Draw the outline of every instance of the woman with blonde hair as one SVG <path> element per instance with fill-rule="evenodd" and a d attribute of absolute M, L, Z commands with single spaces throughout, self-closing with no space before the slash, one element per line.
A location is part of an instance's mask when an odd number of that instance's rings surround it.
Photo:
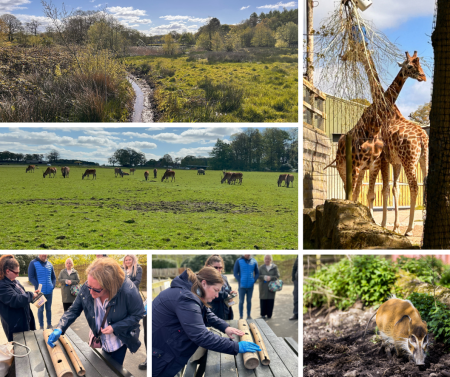
<path fill-rule="evenodd" d="M 64 313 L 68 310 L 74 301 L 75 297 L 71 292 L 71 285 L 77 285 L 80 281 L 80 279 L 77 271 L 73 268 L 74 266 L 73 260 L 71 258 L 67 258 L 65 262 L 65 266 L 66 268 L 61 271 L 58 277 L 58 281 L 60 282 L 61 286 L 61 290 Z"/>
<path fill-rule="evenodd" d="M 171 287 L 161 292 L 154 300 L 152 304 L 152 377 L 174 377 L 183 367 L 199 347 L 219 352 L 233 355 L 260 350 L 259 346 L 253 343 L 242 341 L 238 343 L 232 340 L 234 335 L 242 336 L 244 332 L 230 326 L 211 312 L 208 303 L 218 296 L 224 282 L 219 272 L 211 267 L 204 267 L 197 273 L 192 272 L 189 268 L 171 282 Z M 206 324 L 228 334 L 229 340 L 213 333 L 207 329 Z"/>
<path fill-rule="evenodd" d="M 210 304 L 211 306 L 211 311 L 219 318 L 225 320 L 233 320 L 233 314 L 232 307 L 229 307 L 225 302 L 231 293 L 238 293 L 232 290 L 227 278 L 223 273 L 225 264 L 221 256 L 217 254 L 214 254 L 207 259 L 205 263 L 205 267 L 209 266 L 214 268 L 220 273 L 224 283 L 219 293 L 218 292 L 218 297 L 213 299 Z"/>
<path fill-rule="evenodd" d="M 35 293 L 25 291 L 24 287 L 16 279 L 19 275 L 20 271 L 20 267 L 18 262 L 13 255 L 4 255 L 0 257 L 0 317 L 2 325 L 8 341 L 13 341 L 13 333 L 36 330 L 35 321 L 33 314 L 29 305 L 39 292 L 37 289 Z"/>
<path fill-rule="evenodd" d="M 123 269 L 129 279 L 135 284 L 137 289 L 139 290 L 139 286 L 142 279 L 142 268 L 138 263 L 136 255 L 127 255 L 124 257 L 123 264 L 122 269 Z"/>
<path fill-rule="evenodd" d="M 86 271 L 87 281 L 82 287 L 74 302 L 67 312 L 61 317 L 57 327 L 49 337 L 48 343 L 52 348 L 57 340 L 78 317 L 84 311 L 89 326 L 94 336 L 100 338 L 102 349 L 122 366 L 128 348 L 132 353 L 137 351 L 141 344 L 139 340 L 139 322 L 144 314 L 144 306 L 137 289 L 126 276 L 119 263 L 110 258 L 101 258 L 93 261 Z"/>

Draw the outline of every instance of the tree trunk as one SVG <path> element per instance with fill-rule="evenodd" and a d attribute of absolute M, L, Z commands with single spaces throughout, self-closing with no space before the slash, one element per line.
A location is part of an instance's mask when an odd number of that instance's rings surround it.
<path fill-rule="evenodd" d="M 425 198 L 426 202 L 426 220 L 424 226 L 424 233 L 423 248 L 430 249 L 450 249 L 450 106 L 450 65 L 446 62 L 450 61 L 450 2 L 446 0 L 437 0 L 437 9 L 436 27 L 432 35 L 432 43 L 434 51 L 434 82 L 432 98 L 432 106 L 430 116 L 429 170 L 426 182 Z"/>

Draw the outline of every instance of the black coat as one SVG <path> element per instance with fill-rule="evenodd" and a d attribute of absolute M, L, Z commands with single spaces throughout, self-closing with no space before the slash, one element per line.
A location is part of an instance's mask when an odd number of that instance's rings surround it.
<path fill-rule="evenodd" d="M 226 276 L 222 275 L 223 281 L 224 279 L 224 284 L 219 292 L 218 297 L 213 300 L 209 305 L 211 306 L 210 310 L 219 318 L 224 320 L 228 320 L 233 319 L 233 315 L 232 308 L 227 306 L 224 301 L 229 295 L 232 290 L 231 286 L 230 286 Z"/>
<path fill-rule="evenodd" d="M 183 367 L 199 346 L 218 352 L 234 355 L 238 354 L 239 344 L 228 338 L 224 338 L 214 334 L 205 327 L 210 326 L 218 329 L 223 332 L 229 325 L 214 315 L 202 302 L 199 297 L 191 292 L 192 283 L 188 279 L 186 271 L 172 281 L 171 287 L 161 292 L 152 303 L 152 377 L 174 377 Z"/>
<path fill-rule="evenodd" d="M 138 290 L 139 290 L 139 286 L 142 279 L 142 273 L 143 275 L 142 267 L 138 265 L 136 270 L 136 274 L 134 277 L 131 275 L 128 276 L 128 277 L 135 285 Z M 122 268 L 126 275 L 126 271 L 124 267 L 122 265 Z"/>
<path fill-rule="evenodd" d="M 107 305 L 106 308 L 111 307 L 107 317 L 106 324 L 112 326 L 114 335 L 118 337 L 127 347 L 133 353 L 137 351 L 142 343 L 139 340 L 140 327 L 139 322 L 143 317 L 145 311 L 143 303 L 138 291 L 133 283 L 126 277 L 124 282 L 116 294 Z M 63 335 L 67 329 L 81 314 L 84 311 L 90 329 L 96 334 L 97 330 L 95 320 L 94 301 L 85 283 L 81 289 L 74 302 L 68 310 L 61 318 L 57 327 L 61 329 Z"/>
<path fill-rule="evenodd" d="M 19 284 L 25 292 L 23 294 L 13 281 L 5 277 L 4 279 L 0 280 L 0 315 L 3 328 L 8 338 L 8 341 L 13 341 L 13 333 L 36 330 L 34 316 L 31 310 L 30 305 L 34 295 L 34 293 L 25 291 L 23 286 Z"/>

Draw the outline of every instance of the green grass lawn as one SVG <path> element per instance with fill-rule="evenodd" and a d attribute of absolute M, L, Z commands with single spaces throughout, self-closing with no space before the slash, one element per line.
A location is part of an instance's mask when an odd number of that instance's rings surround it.
<path fill-rule="evenodd" d="M 114 178 L 114 168 L 97 168 L 97 179 L 80 179 L 85 168 L 71 167 L 70 178 L 63 179 L 59 166 L 56 178 L 43 178 L 44 166 L 32 173 L 25 173 L 25 166 L 0 166 L 2 181 L 2 195 L 0 199 L 0 249 L 238 249 L 298 249 L 298 175 L 295 174 L 294 188 L 276 187 L 279 173 L 253 172 L 243 172 L 243 186 L 220 184 L 221 171 L 206 171 L 206 176 L 197 176 L 196 171 L 176 170 L 176 182 L 160 182 L 164 170 L 159 170 L 157 179 L 144 180 L 144 169 L 138 169 L 134 175 Z"/>
<path fill-rule="evenodd" d="M 291 57 L 286 63 L 286 56 L 280 54 L 279 61 L 271 62 L 220 62 L 209 64 L 207 59 L 193 60 L 185 56 L 175 57 L 140 56 L 125 58 L 126 63 L 138 66 L 145 65 L 150 68 L 149 73 L 156 84 L 157 91 L 155 97 L 158 101 L 158 109 L 164 113 L 163 121 L 205 121 L 228 122 L 298 122 L 298 62 Z M 202 81 L 206 78 L 210 79 L 213 85 L 224 85 L 230 87 L 235 91 L 243 90 L 242 104 L 238 108 L 234 103 L 230 111 L 226 111 L 228 104 L 216 106 L 211 112 L 206 109 L 198 110 L 199 104 L 204 104 L 205 96 L 207 102 L 213 103 L 218 101 L 217 93 L 210 100 L 202 87 Z M 192 111 L 186 111 L 186 107 Z"/>

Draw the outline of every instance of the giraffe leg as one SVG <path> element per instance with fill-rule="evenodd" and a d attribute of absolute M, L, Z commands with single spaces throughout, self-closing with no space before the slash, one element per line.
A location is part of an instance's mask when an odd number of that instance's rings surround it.
<path fill-rule="evenodd" d="M 372 216 L 373 218 L 373 207 L 374 203 L 375 195 L 374 191 L 377 177 L 381 167 L 381 160 L 379 159 L 375 161 L 369 170 L 369 185 L 367 197 L 369 208 Z"/>
<path fill-rule="evenodd" d="M 356 184 L 354 184 L 353 195 L 353 196 L 352 200 L 356 202 L 358 199 L 360 192 L 362 184 L 363 178 L 364 180 L 365 171 L 359 171 L 359 173 L 356 178 Z"/>
<path fill-rule="evenodd" d="M 405 233 L 406 236 L 413 236 L 414 221 L 415 209 L 416 200 L 418 192 L 418 187 L 416 171 L 416 166 L 414 165 L 409 167 L 408 171 L 406 173 L 408 179 L 408 183 L 410 188 L 410 211 L 409 224 L 407 229 Z"/>
<path fill-rule="evenodd" d="M 382 227 L 386 227 L 387 219 L 387 208 L 389 197 L 389 162 L 383 158 L 381 162 L 381 167 L 383 186 L 382 193 L 383 191 L 383 216 L 381 225 Z"/>
<path fill-rule="evenodd" d="M 397 181 L 400 174 L 402 165 L 401 164 L 397 164 L 393 166 L 393 171 L 394 175 L 393 180 L 393 188 L 392 188 L 394 204 L 395 212 L 394 228 L 393 229 L 394 232 L 398 232 L 399 227 L 398 212 L 398 194 Z"/>

